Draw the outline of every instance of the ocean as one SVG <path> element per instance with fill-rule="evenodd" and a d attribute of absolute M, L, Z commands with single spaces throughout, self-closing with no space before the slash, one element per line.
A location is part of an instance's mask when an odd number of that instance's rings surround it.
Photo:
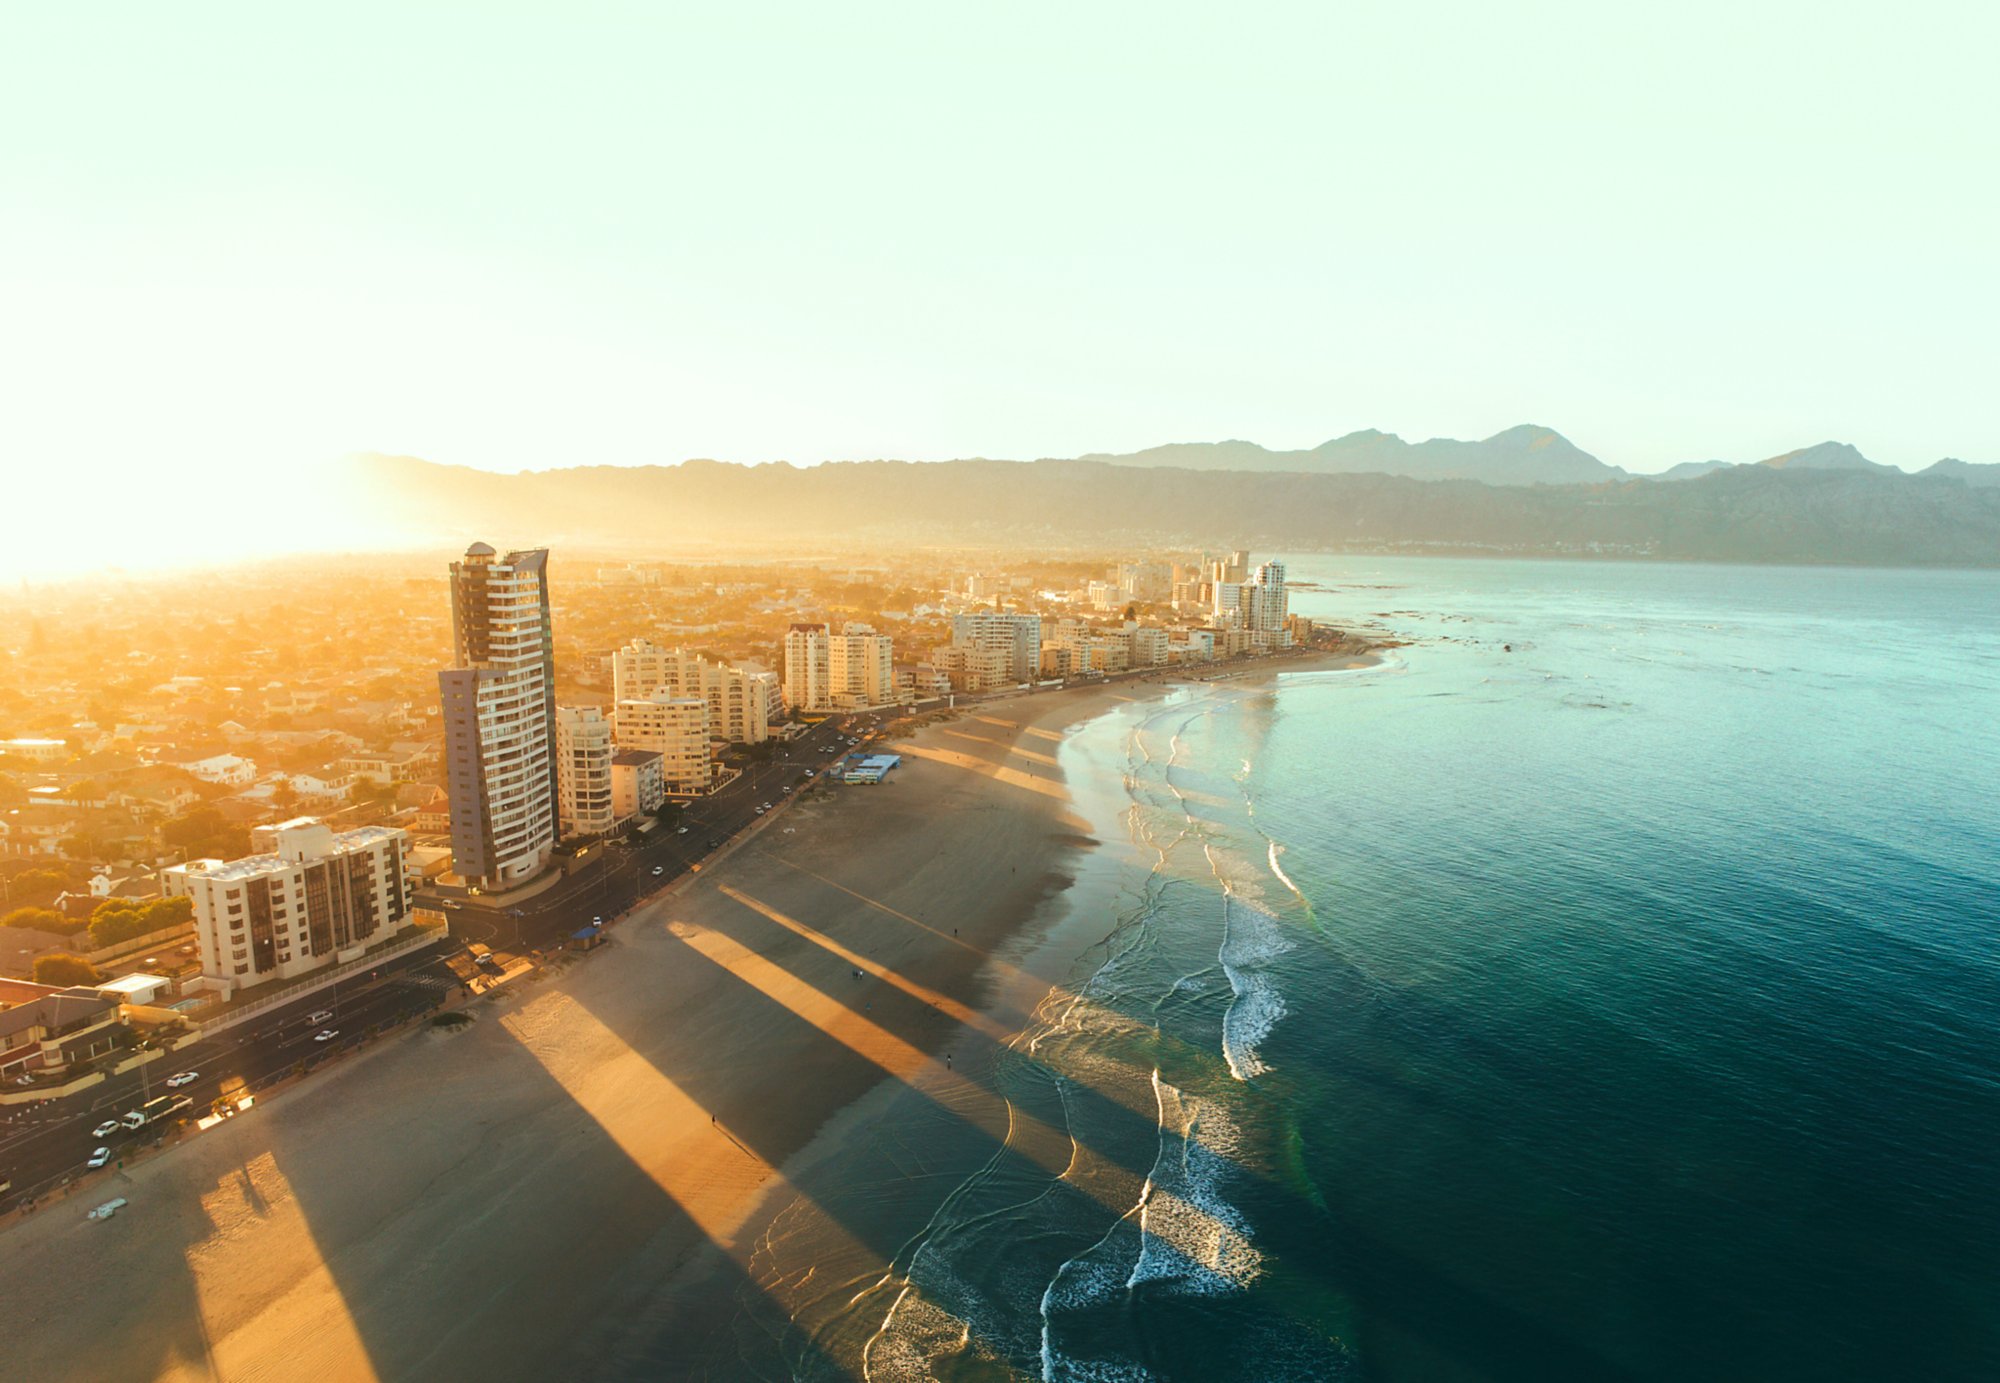
<path fill-rule="evenodd" d="M 1223 679 L 1105 715 L 1066 741 L 1060 762 L 1099 839 L 1047 944 L 1069 948 L 1069 974 L 991 1073 L 1026 1127 L 1060 1130 L 1070 1147 L 994 1159 L 954 1181 L 885 1284 L 844 1301 L 815 1333 L 872 1379 L 1940 1380 L 2000 1378 L 2000 575 L 1986 574 L 1324 556 L 1292 561 L 1294 610 L 1335 625 L 1386 629 L 1409 641 L 1372 669 L 1286 674 L 1270 685 Z"/>

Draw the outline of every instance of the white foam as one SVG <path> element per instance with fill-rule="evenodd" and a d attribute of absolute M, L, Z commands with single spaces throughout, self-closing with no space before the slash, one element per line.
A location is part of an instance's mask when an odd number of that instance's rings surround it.
<path fill-rule="evenodd" d="M 1224 900 L 1224 936 L 1218 955 L 1234 996 L 1223 1017 L 1223 1054 L 1233 1077 L 1244 1082 L 1270 1070 L 1256 1050 L 1287 1012 L 1283 996 L 1264 966 L 1295 948 L 1278 921 L 1269 914 L 1226 893 Z"/>
<path fill-rule="evenodd" d="M 1269 841 L 1268 858 L 1272 873 L 1301 901 L 1305 901 L 1305 895 L 1280 865 L 1279 858 L 1283 851 L 1276 841 Z"/>

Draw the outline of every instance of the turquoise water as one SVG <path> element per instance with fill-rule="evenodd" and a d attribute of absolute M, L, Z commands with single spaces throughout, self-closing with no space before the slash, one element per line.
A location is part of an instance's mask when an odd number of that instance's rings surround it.
<path fill-rule="evenodd" d="M 915 1290 L 883 1320 L 866 1356 L 874 1377 L 1548 1379 L 1988 1379 L 2000 1376 L 2000 583 L 1996 575 L 1325 557 L 1294 562 L 1295 609 L 1335 623 L 1377 623 L 1412 640 L 1376 671 L 1289 675 L 1273 688 L 1220 683 L 1109 716 L 1066 744 L 1064 768 L 1106 843 L 1074 897 L 1110 928 L 996 1073 L 1015 1106 L 1076 1140 L 1067 1175 L 996 1163 L 958 1187 L 904 1265 Z"/>

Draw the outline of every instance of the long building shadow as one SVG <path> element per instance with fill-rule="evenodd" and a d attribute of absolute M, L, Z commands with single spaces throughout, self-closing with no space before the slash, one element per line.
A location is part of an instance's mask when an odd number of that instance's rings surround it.
<path fill-rule="evenodd" d="M 463 1036 L 420 1035 L 230 1120 L 166 1155 L 123 1192 L 132 1203 L 106 1224 L 62 1226 L 62 1234 L 10 1235 L 7 1269 L 7 1376 L 92 1379 L 311 1377 L 332 1379 L 735 1378 L 765 1373 L 840 1376 L 710 1237 L 715 1224 L 634 1154 L 633 1130 L 610 1128 L 586 1079 L 544 1059 L 494 1013 Z M 706 1328 L 637 1372 L 609 1353 L 605 1316 L 694 1263 Z M 44 1213 L 78 1219 L 92 1196 Z M 646 1111 L 651 1131 L 664 1111 Z"/>
<path fill-rule="evenodd" d="M 876 986 L 871 1001 L 826 979 L 827 965 L 809 963 L 818 943 L 745 908 L 744 919 L 724 932 L 683 926 L 676 935 L 684 950 L 671 963 L 686 971 L 708 970 L 693 987 L 712 996 L 713 1018 L 756 1034 L 770 1061 L 796 1083 L 799 1098 L 731 1113 L 731 1131 L 767 1160 L 780 1164 L 798 1145 L 802 1108 L 824 1119 L 884 1081 L 901 1084 L 904 1102 L 944 1145 L 917 1175 L 895 1177 L 901 1190 L 891 1198 L 844 1184 L 840 1163 L 823 1160 L 800 1167 L 790 1188 L 870 1255 L 878 1272 L 901 1266 L 942 1200 L 974 1169 L 988 1181 L 1039 1187 L 1039 1198 L 1069 1204 L 1049 1218 L 1099 1226 L 1124 1214 L 1163 1154 L 1160 1125 L 1086 1087 L 1067 1086 L 1064 1098 L 1090 1108 L 1072 1123 L 1110 1131 L 1086 1150 L 1070 1147 L 1068 1130 L 1039 1129 L 990 1084 L 998 1048 L 991 1035 L 961 1029 L 956 1019 L 889 985 Z M 703 1065 L 699 1045 L 670 1035 L 662 1041 L 635 1034 L 631 1044 L 673 1081 L 709 1107 L 734 1107 L 725 1079 Z M 1615 1369 L 1501 1302 L 1481 1299 L 1477 1319 L 1555 1360 L 1576 1366 L 1570 1376 L 1614 1377 Z M 1111 1164 L 1120 1197 L 1107 1201 L 1064 1179 L 1067 1160 L 1081 1153 Z M 1264 1183 L 1269 1194 L 1288 1201 L 1295 1232 L 1282 1236 L 1302 1245 L 1332 1225 L 1324 1211 L 1274 1183 Z M 1406 1263 L 1405 1272 L 1430 1274 L 1440 1289 L 1417 1300 L 1472 1299 L 1431 1266 Z M 948 1033 L 957 1046 L 951 1066 L 940 1072 L 928 1053 Z M 817 1265 L 772 1263 L 771 1272 L 810 1271 Z M 1018 1354 L 1018 1342 L 995 1340 L 993 1354 Z M 944 1285 L 938 1303 L 947 1311 L 958 1305 Z"/>

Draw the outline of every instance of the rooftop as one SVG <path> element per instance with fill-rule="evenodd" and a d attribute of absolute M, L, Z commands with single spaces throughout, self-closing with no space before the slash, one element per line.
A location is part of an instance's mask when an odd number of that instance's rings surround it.
<path fill-rule="evenodd" d="M 300 864 L 313 862 L 288 860 L 278 853 L 264 853 L 227 861 L 211 859 L 195 860 L 164 872 L 171 874 L 178 872 L 226 882 L 249 879 L 265 874 L 293 868 Z M 400 828 L 381 826 L 366 826 L 332 834 L 332 854 L 345 854 L 405 835 Z"/>

